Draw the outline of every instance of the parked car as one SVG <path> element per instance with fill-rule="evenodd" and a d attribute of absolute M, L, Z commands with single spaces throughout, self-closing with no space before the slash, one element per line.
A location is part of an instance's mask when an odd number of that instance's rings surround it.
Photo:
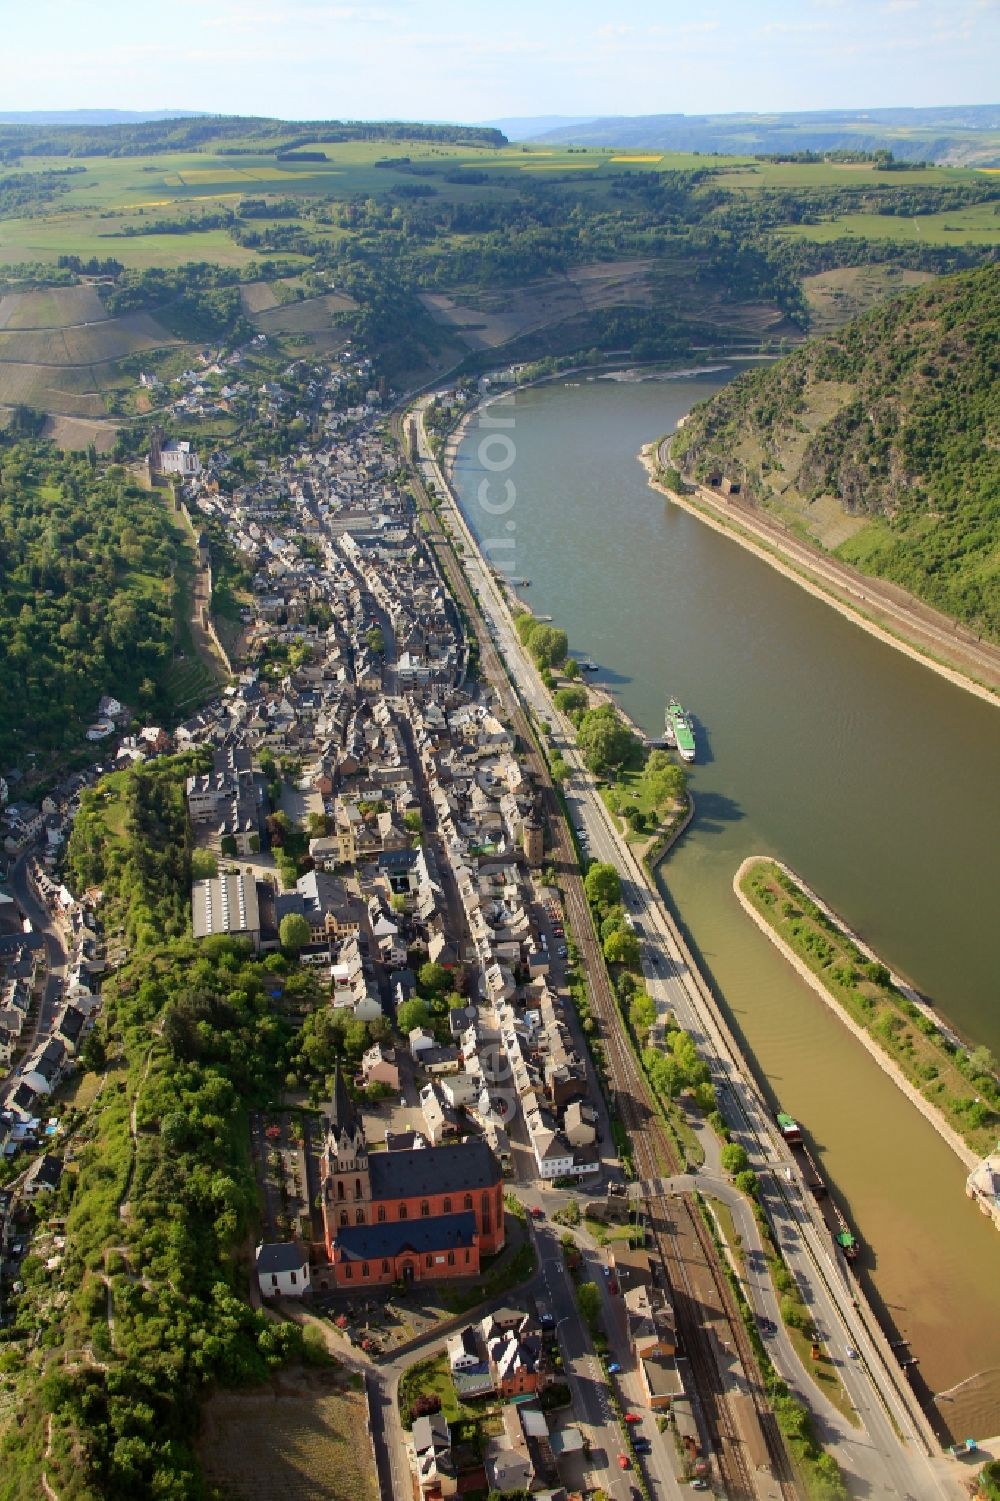
<path fill-rule="evenodd" d="M 619 1452 L 618 1457 L 618 1461 L 619 1467 L 623 1470 L 627 1470 L 631 1468 L 631 1462 L 627 1454 L 623 1452 Z"/>
<path fill-rule="evenodd" d="M 640 1437 L 634 1440 L 634 1447 L 636 1452 L 640 1454 L 650 1454 L 652 1447 L 649 1439 Z"/>
<path fill-rule="evenodd" d="M 541 1207 L 537 1206 L 533 1206 L 530 1210 L 530 1213 L 533 1218 L 537 1220 L 544 1219 L 545 1213 Z"/>
<path fill-rule="evenodd" d="M 602 1268 L 603 1276 L 607 1279 L 611 1278 L 612 1272 L 610 1266 L 604 1265 Z"/>
<path fill-rule="evenodd" d="M 632 1425 L 636 1425 L 640 1424 L 642 1420 L 640 1415 L 632 1412 L 628 1412 L 624 1414 L 624 1420 L 626 1424 Z"/>
<path fill-rule="evenodd" d="M 608 1375 L 616 1375 L 620 1373 L 621 1369 L 619 1362 L 611 1362 L 607 1368 Z"/>
<path fill-rule="evenodd" d="M 702 1478 L 696 1478 L 692 1483 L 692 1489 L 698 1491 L 707 1491 L 709 1488 L 709 1483 Z"/>

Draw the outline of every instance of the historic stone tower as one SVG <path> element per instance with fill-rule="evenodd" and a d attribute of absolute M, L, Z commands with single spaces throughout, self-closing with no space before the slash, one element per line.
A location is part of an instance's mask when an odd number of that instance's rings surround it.
<path fill-rule="evenodd" d="M 528 864 L 533 867 L 541 866 L 544 855 L 543 830 L 541 826 L 535 819 L 525 819 L 523 825 L 523 845 L 525 857 Z"/>

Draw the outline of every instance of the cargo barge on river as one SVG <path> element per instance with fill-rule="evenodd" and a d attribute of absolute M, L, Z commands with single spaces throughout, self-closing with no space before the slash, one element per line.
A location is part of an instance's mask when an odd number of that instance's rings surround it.
<path fill-rule="evenodd" d="M 777 1115 L 777 1123 L 783 1138 L 798 1154 L 801 1174 L 805 1184 L 820 1206 L 824 1220 L 835 1242 L 848 1262 L 853 1263 L 858 1259 L 860 1252 L 860 1243 L 850 1228 L 844 1214 L 831 1196 L 813 1155 L 804 1139 L 799 1124 L 788 1114 L 782 1112 Z"/>

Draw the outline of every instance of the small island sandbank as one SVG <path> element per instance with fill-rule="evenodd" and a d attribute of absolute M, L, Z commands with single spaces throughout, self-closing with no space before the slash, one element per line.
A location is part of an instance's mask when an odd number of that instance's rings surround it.
<path fill-rule="evenodd" d="M 936 1015 L 924 999 L 890 970 L 787 866 L 767 856 L 751 856 L 742 862 L 732 884 L 742 907 L 798 974 L 814 990 L 945 1141 L 969 1172 L 993 1149 L 1000 1120 L 1000 1094 L 995 1075 L 996 1066 L 986 1049 L 969 1049 Z"/>

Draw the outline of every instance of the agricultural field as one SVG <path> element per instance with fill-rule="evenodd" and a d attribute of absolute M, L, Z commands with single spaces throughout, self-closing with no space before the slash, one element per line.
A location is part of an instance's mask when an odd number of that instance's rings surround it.
<path fill-rule="evenodd" d="M 846 237 L 855 237 L 868 240 L 890 240 L 901 244 L 951 247 L 1000 244 L 1000 219 L 994 203 L 981 203 L 937 213 L 912 217 L 863 213 L 839 215 L 813 223 L 786 226 L 779 232 L 784 235 L 823 243 Z"/>
<path fill-rule="evenodd" d="M 970 169 L 931 168 L 900 173 L 880 171 L 873 163 L 772 163 L 737 157 L 613 150 L 458 146 L 416 142 L 311 142 L 310 149 L 324 152 L 326 162 L 276 160 L 266 153 L 238 157 L 191 152 L 145 157 L 86 157 L 73 160 L 79 170 L 49 212 L 0 221 L 0 264 L 50 260 L 68 252 L 85 258 L 113 256 L 128 267 L 175 266 L 191 259 L 243 268 L 252 258 L 251 252 L 235 244 L 224 228 L 193 229 L 185 233 L 145 233 L 148 221 L 232 211 L 247 197 L 313 199 L 383 198 L 425 185 L 446 202 L 475 204 L 487 197 L 514 197 L 526 181 L 571 181 L 574 188 L 603 197 L 623 173 L 720 170 L 717 184 L 738 192 L 849 187 L 912 188 L 982 180 L 982 175 Z M 63 158 L 31 158 L 33 172 L 64 167 Z"/>
<path fill-rule="evenodd" d="M 291 302 L 279 302 L 270 307 L 262 308 L 251 314 L 252 321 L 263 332 L 271 336 L 276 334 L 315 333 L 330 331 L 334 314 L 356 310 L 357 304 L 351 297 L 336 292 L 320 296 Z"/>
<path fill-rule="evenodd" d="M 0 363 L 0 406 L 12 406 L 23 403 L 37 410 L 78 418 L 105 418 L 108 412 L 90 367 L 69 367 L 61 368 L 19 363 Z"/>
<path fill-rule="evenodd" d="M 7 331 L 66 327 L 105 320 L 109 316 L 96 288 L 90 284 L 60 288 L 46 288 L 27 292 L 11 293 L 0 297 L 0 331 Z"/>
<path fill-rule="evenodd" d="M 275 1374 L 270 1388 L 248 1393 L 217 1393 L 205 1406 L 197 1454 L 208 1479 L 236 1501 L 270 1501 L 279 1495 L 285 1501 L 377 1501 L 378 1491 L 370 1445 L 366 1435 L 365 1397 L 336 1372 L 306 1369 Z"/>
<path fill-rule="evenodd" d="M 0 364 L 15 363 L 61 366 L 79 366 L 99 364 L 123 358 L 130 354 L 173 346 L 181 342 L 147 313 L 138 312 L 85 324 L 72 324 L 63 328 L 0 328 Z"/>
<path fill-rule="evenodd" d="M 912 283 L 884 270 L 837 285 L 819 278 L 800 292 L 797 279 L 858 254 L 818 252 L 807 242 L 864 237 L 899 243 L 899 263 L 926 273 L 970 262 L 1000 241 L 995 202 L 966 202 L 992 190 L 986 172 L 936 167 L 886 172 L 877 161 L 781 161 L 646 149 L 458 143 L 448 139 L 305 140 L 298 157 L 276 155 L 293 132 L 277 123 L 263 133 L 248 122 L 222 122 L 203 150 L 165 150 L 139 156 L 26 156 L 0 172 L 0 194 L 8 175 L 38 174 L 37 194 L 0 220 L 0 284 L 32 286 L 60 256 L 75 256 L 116 285 L 27 290 L 0 298 L 0 406 L 25 403 L 60 420 L 95 423 L 88 439 L 106 439 L 101 422 L 142 419 L 161 402 L 137 386 L 140 365 L 165 381 L 185 368 L 203 341 L 222 344 L 236 332 L 237 311 L 266 337 L 271 361 L 333 356 L 353 332 L 395 388 L 418 384 L 463 359 L 507 348 L 516 360 L 598 347 L 671 357 L 687 345 L 746 347 L 833 327 L 855 312 Z M 896 192 L 916 218 L 870 212 Z M 143 310 L 111 318 L 101 298 Z M 240 281 L 236 312 L 222 285 L 234 273 Z"/>

